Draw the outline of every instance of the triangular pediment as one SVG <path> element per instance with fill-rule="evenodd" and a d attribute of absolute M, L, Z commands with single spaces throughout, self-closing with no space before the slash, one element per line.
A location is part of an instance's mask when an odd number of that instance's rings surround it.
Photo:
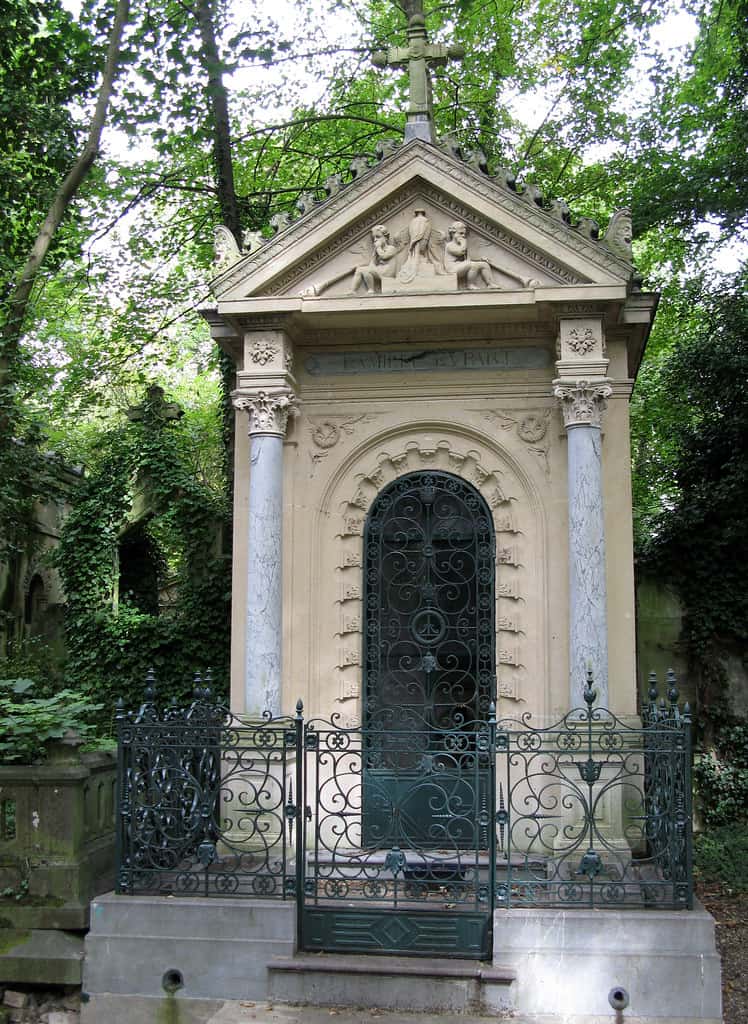
<path fill-rule="evenodd" d="M 632 277 L 632 264 L 606 244 L 568 225 L 561 215 L 541 209 L 533 198 L 533 189 L 522 195 L 437 148 L 413 141 L 323 202 L 317 204 L 251 254 L 242 256 L 214 280 L 212 288 L 220 302 L 274 296 L 288 298 L 300 295 L 335 298 L 409 292 L 452 292 L 460 290 L 513 290 L 623 284 Z"/>

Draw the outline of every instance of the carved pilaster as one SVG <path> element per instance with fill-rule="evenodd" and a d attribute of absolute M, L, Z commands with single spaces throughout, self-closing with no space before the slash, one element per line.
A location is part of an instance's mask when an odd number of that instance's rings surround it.
<path fill-rule="evenodd" d="M 238 391 L 231 394 L 234 408 L 248 412 L 248 436 L 263 435 L 285 436 L 289 416 L 297 416 L 297 403 L 296 394 L 289 388 L 270 391 L 262 390 L 252 393 Z"/>
<path fill-rule="evenodd" d="M 594 381 L 580 380 L 572 382 L 557 380 L 553 382 L 554 396 L 560 400 L 564 421 L 565 428 L 582 425 L 600 427 L 602 414 L 607 405 L 607 398 L 613 393 L 608 379 Z"/>

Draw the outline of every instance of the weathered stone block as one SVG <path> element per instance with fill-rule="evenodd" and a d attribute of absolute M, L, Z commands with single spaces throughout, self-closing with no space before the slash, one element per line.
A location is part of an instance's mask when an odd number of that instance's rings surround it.
<path fill-rule="evenodd" d="M 71 750 L 64 758 L 51 756 L 48 762 L 38 765 L 0 765 L 0 790 L 5 805 L 13 807 L 13 834 L 0 837 L 0 890 L 7 888 L 17 890 L 25 880 L 28 884 L 28 899 L 0 901 L 0 926 L 22 929 L 82 929 L 87 927 L 90 899 L 113 886 L 115 862 L 114 798 L 116 769 L 114 755 L 106 752 L 79 755 L 78 750 Z"/>
<path fill-rule="evenodd" d="M 11 990 L 6 990 L 3 1001 L 4 1005 L 16 1009 L 25 1008 L 29 1002 L 29 997 L 27 993 Z"/>

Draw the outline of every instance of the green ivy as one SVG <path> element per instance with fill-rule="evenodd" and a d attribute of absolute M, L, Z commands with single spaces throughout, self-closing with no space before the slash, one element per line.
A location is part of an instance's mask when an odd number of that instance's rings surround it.
<path fill-rule="evenodd" d="M 695 874 L 698 880 L 704 883 L 719 884 L 733 891 L 748 892 L 748 824 L 744 824 L 718 827 L 697 837 L 694 844 L 694 860 Z"/>
<path fill-rule="evenodd" d="M 141 702 L 147 669 L 154 668 L 162 697 L 184 699 L 190 691 L 194 674 L 211 670 L 219 694 L 228 690 L 230 603 L 230 557 L 222 548 L 222 537 L 227 535 L 230 523 L 224 485 L 214 488 L 196 476 L 190 456 L 191 440 L 180 422 L 165 417 L 161 389 L 151 388 L 139 412 L 139 418 L 107 433 L 101 440 L 102 460 L 79 490 L 74 508 L 64 526 L 57 560 L 67 598 L 66 628 L 68 653 L 67 684 L 90 692 L 106 704 L 106 720 L 111 723 L 116 699 L 121 696 L 129 707 Z M 138 505 L 148 511 L 136 524 L 147 540 L 161 588 L 168 583 L 176 596 L 168 608 L 149 608 L 138 594 L 125 594 L 115 603 L 118 578 L 117 555 L 119 542 Z"/>
<path fill-rule="evenodd" d="M 710 712 L 714 737 L 709 749 L 698 756 L 694 765 L 693 775 L 699 800 L 701 816 L 705 825 L 710 828 L 730 825 L 741 822 L 748 825 L 748 723 L 720 712 L 714 707 Z"/>
<path fill-rule="evenodd" d="M 30 764 L 43 760 L 46 754 L 46 743 L 50 740 L 61 739 L 68 730 L 74 730 L 84 741 L 93 734 L 93 718 L 104 705 L 93 703 L 89 695 L 65 688 L 49 698 L 36 698 L 27 696 L 34 688 L 34 681 L 26 679 L 0 680 L 0 763 L 19 763 Z"/>

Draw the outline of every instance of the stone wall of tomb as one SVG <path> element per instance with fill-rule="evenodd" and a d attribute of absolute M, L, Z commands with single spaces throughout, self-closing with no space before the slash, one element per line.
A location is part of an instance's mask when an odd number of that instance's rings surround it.
<path fill-rule="evenodd" d="M 501 349 L 510 339 L 438 341 L 445 367 L 432 355 L 428 372 L 381 371 L 383 352 L 401 353 L 403 345 L 378 333 L 380 345 L 356 338 L 362 361 L 355 372 L 341 372 L 341 353 L 351 351 L 350 340 L 304 339 L 293 353 L 301 413 L 290 424 L 285 444 L 283 704 L 287 713 L 301 696 L 310 715 L 340 714 L 343 725 L 359 723 L 362 674 L 361 600 L 363 527 L 368 508 L 380 488 L 404 472 L 432 468 L 448 471 L 475 484 L 493 512 L 497 541 L 497 674 L 501 716 L 525 713 L 549 718 L 568 710 L 567 522 L 565 430 L 551 387 L 554 354 L 552 336 L 537 324 L 512 327 L 511 347 L 530 351 L 547 348 L 546 365 L 449 370 L 450 359 L 464 362 L 466 349 Z M 604 421 L 604 471 L 611 705 L 622 714 L 635 711 L 634 616 L 628 417 L 629 383 L 625 375 L 625 337 L 608 343 L 613 392 Z M 239 413 L 236 453 L 235 562 L 232 657 L 232 704 L 242 709 L 248 458 L 245 413 Z"/>

